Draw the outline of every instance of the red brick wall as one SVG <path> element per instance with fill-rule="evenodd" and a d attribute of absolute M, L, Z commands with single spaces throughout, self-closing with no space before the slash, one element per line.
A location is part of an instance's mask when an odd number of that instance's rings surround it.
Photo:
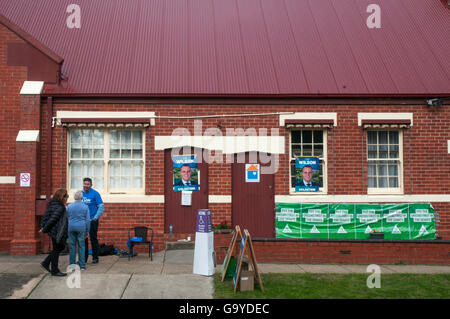
<path fill-rule="evenodd" d="M 328 194 L 367 194 L 367 189 L 365 155 L 361 150 L 365 145 L 366 135 L 361 139 L 362 129 L 357 123 L 357 112 L 412 112 L 414 116 L 414 127 L 403 131 L 404 194 L 440 194 L 449 192 L 450 184 L 448 177 L 450 173 L 450 160 L 447 153 L 447 140 L 450 136 L 449 115 L 442 109 L 431 109 L 426 106 L 414 105 L 371 105 L 269 106 L 210 106 L 150 105 L 125 105 L 121 104 L 85 105 L 55 104 L 53 117 L 58 110 L 84 111 L 152 111 L 161 116 L 174 116 L 249 113 L 282 112 L 338 112 L 338 126 L 329 131 L 327 143 L 328 153 Z M 163 240 L 164 210 L 164 204 L 133 204 L 107 204 L 99 233 L 100 242 L 107 242 L 122 246 L 125 241 L 127 227 L 144 222 L 154 228 L 157 238 Z M 171 135 L 174 129 L 180 127 L 186 128 L 194 135 L 194 120 L 176 119 L 156 119 L 156 125 L 146 130 L 146 177 L 146 194 L 157 195 L 164 195 L 164 151 L 154 151 L 154 135 Z M 201 132 L 220 125 L 224 134 L 227 128 L 256 129 L 259 135 L 259 128 L 266 128 L 270 136 L 270 128 L 279 128 L 280 135 L 285 135 L 287 153 L 289 145 L 289 131 L 279 126 L 278 116 L 266 116 L 264 117 L 242 117 L 203 119 Z M 53 131 L 53 170 L 52 174 L 53 188 L 66 187 L 66 129 L 56 125 Z M 211 163 L 209 167 L 209 195 L 231 195 L 231 165 L 225 163 Z M 289 195 L 289 162 L 288 153 L 279 157 L 279 169 L 275 178 L 275 194 L 280 195 Z M 438 228 L 440 236 L 444 239 L 450 239 L 450 203 L 432 203 L 441 216 L 441 223 Z M 224 220 L 232 220 L 231 204 L 209 204 L 213 217 L 213 223 L 217 224 Z M 42 121 L 42 135 L 41 145 L 45 148 L 46 139 L 44 119 Z M 42 180 L 45 181 L 45 151 L 42 151 Z M 430 163 L 436 163 L 440 168 L 426 170 L 425 174 L 422 168 Z M 162 241 L 157 243 L 155 249 L 159 250 L 165 246 Z M 45 119 L 46 104 L 43 104 L 42 118 Z M 46 185 L 42 182 L 42 194 Z M 223 155 L 223 162 L 227 159 Z"/>
<path fill-rule="evenodd" d="M 117 247 L 125 249 L 128 238 L 128 229 L 137 225 L 147 225 L 154 229 L 154 233 L 163 233 L 164 223 L 164 204 L 105 204 L 105 213 L 100 219 L 100 223 L 98 235 L 101 243 L 112 243 Z M 155 250 L 163 249 L 161 242 L 155 242 Z"/>
<path fill-rule="evenodd" d="M 365 106 L 364 108 L 356 106 L 308 106 L 308 111 L 338 112 L 338 124 L 328 136 L 328 180 L 329 194 L 365 194 L 366 182 L 362 177 L 361 164 L 361 128 L 357 126 L 357 112 L 389 112 L 394 106 Z M 405 132 L 403 144 L 404 154 L 404 174 L 405 194 L 442 193 L 448 192 L 449 185 L 446 179 L 439 185 L 443 188 L 438 189 L 435 182 L 420 188 L 410 183 L 425 180 L 437 179 L 436 171 L 430 171 L 428 176 L 423 176 L 408 162 L 411 155 L 411 163 L 415 163 L 431 156 L 426 153 L 425 141 L 421 141 L 420 148 L 415 144 L 428 131 L 434 132 L 435 153 L 440 164 L 439 174 L 447 176 L 449 169 L 446 148 L 447 126 L 429 122 L 427 123 L 435 128 L 419 127 L 420 119 L 429 117 L 438 111 L 429 111 L 426 107 L 410 106 L 396 107 L 397 112 L 414 112 L 414 126 Z M 101 242 L 115 243 L 120 248 L 125 241 L 127 227 L 140 223 L 146 223 L 154 228 L 158 238 L 164 239 L 163 228 L 164 208 L 163 204 L 146 204 L 144 209 L 137 204 L 107 204 L 99 234 Z M 146 131 L 147 151 L 146 174 L 151 182 L 146 185 L 146 194 L 164 195 L 163 168 L 163 152 L 154 150 L 154 135 L 170 135 L 175 127 L 185 127 L 194 133 L 194 122 L 190 120 L 156 120 L 156 125 Z M 210 110 L 196 111 L 201 106 L 175 106 L 173 111 L 172 106 L 151 106 L 151 110 L 160 115 L 179 115 L 181 110 L 186 111 L 182 114 L 191 114 L 195 111 L 197 115 L 233 113 L 241 113 L 285 111 L 299 111 L 299 107 L 251 106 L 243 112 L 242 107 L 234 106 L 223 107 L 214 106 Z M 57 125 L 53 131 L 53 170 L 52 174 L 53 188 L 66 187 L 66 130 Z M 206 119 L 202 121 L 202 131 L 208 128 L 215 128 L 219 123 L 225 133 L 227 127 L 236 128 L 267 128 L 270 135 L 270 128 L 278 126 L 278 116 L 269 116 L 256 119 L 248 118 Z M 210 181 L 209 188 L 209 195 L 231 195 L 231 165 L 223 163 L 214 163 L 209 166 Z M 54 117 L 57 110 L 122 111 L 149 111 L 148 105 L 60 105 L 54 107 Z M 280 168 L 276 176 L 276 194 L 289 194 L 289 161 L 287 155 L 280 155 Z M 435 203 L 435 208 L 441 215 L 440 236 L 445 239 L 449 239 L 449 205 L 445 203 Z M 218 223 L 225 219 L 232 220 L 231 204 L 209 204 L 213 214 L 213 224 Z M 46 145 L 45 120 L 41 119 L 42 172 L 41 194 L 45 189 L 45 175 Z M 287 149 L 289 137 L 288 131 L 281 127 L 279 133 L 285 135 Z M 157 243 L 155 249 L 160 250 L 165 246 L 162 241 Z M 41 118 L 45 119 L 46 103 L 42 107 Z M 411 144 L 409 144 L 408 134 L 411 134 Z M 440 114 L 440 118 L 445 118 L 446 114 Z M 331 167 L 335 167 L 335 172 L 331 173 Z"/>
<path fill-rule="evenodd" d="M 10 243 L 10 253 L 13 255 L 32 255 L 37 253 L 40 246 L 38 235 L 39 226 L 37 222 L 38 218 L 35 214 L 36 191 L 38 183 L 37 156 L 39 143 L 33 142 L 18 142 L 16 149 L 16 179 L 23 172 L 27 172 L 31 174 L 30 187 L 21 187 L 16 184 L 14 195 L 14 228 L 13 239 Z"/>
<path fill-rule="evenodd" d="M 450 244 L 401 243 L 372 243 L 368 242 L 342 243 L 328 242 L 330 243 L 314 242 L 298 242 L 294 243 L 284 242 L 255 242 L 255 253 L 258 259 L 267 262 L 287 262 L 310 263 L 328 263 L 332 262 L 341 263 L 378 263 L 383 264 L 402 263 L 415 263 L 448 264 L 449 259 Z"/>
<path fill-rule="evenodd" d="M 14 200 L 14 193 L 15 191 L 14 184 L 0 184 L 0 252 L 9 251 L 10 246 L 10 242 L 13 236 L 14 226 L 14 208 L 15 204 Z"/>
<path fill-rule="evenodd" d="M 209 165 L 209 195 L 231 195 L 232 193 L 231 164 L 226 164 L 226 156 L 221 155 L 222 160 L 223 158 L 223 163 L 216 163 Z"/>
<path fill-rule="evenodd" d="M 326 242 L 299 240 L 286 241 L 286 240 L 265 241 L 253 240 L 253 245 L 255 252 L 257 262 L 264 263 L 337 263 L 348 264 L 352 263 L 361 264 L 369 264 L 373 263 L 384 264 L 404 263 L 409 264 L 419 263 L 448 265 L 450 256 L 450 243 L 410 242 L 376 242 L 370 241 L 360 242 L 330 241 Z M 231 234 L 215 234 L 214 240 L 217 262 L 219 264 L 223 263 L 226 252 L 231 240 Z M 236 256 L 239 252 L 240 241 L 236 243 L 233 255 Z"/>
<path fill-rule="evenodd" d="M 0 143 L 1 147 L 0 156 L 0 176 L 15 176 L 15 158 L 16 138 L 19 130 L 20 106 L 20 97 L 19 93 L 22 86 L 27 77 L 27 71 L 26 67 L 15 66 L 13 67 L 7 65 L 7 43 L 24 43 L 21 39 L 0 24 Z M 14 225 L 14 184 L 0 184 L 0 251 L 9 251 L 10 241 L 13 237 Z"/>
<path fill-rule="evenodd" d="M 328 135 L 328 194 L 367 194 L 365 151 L 366 134 L 362 135 L 362 129 L 357 123 L 357 112 L 410 112 L 414 114 L 414 126 L 404 130 L 403 140 L 404 194 L 441 194 L 450 192 L 450 175 L 450 158 L 447 152 L 447 141 L 450 137 L 450 114 L 443 109 L 431 109 L 427 106 L 413 105 L 383 105 L 345 106 L 341 105 L 315 106 L 214 106 L 207 107 L 202 106 L 128 105 L 56 105 L 54 110 L 91 111 L 153 111 L 162 116 L 204 115 L 219 114 L 252 113 L 301 111 L 316 112 L 334 112 L 338 114 L 337 125 Z M 171 135 L 173 130 L 180 127 L 186 128 L 194 135 L 194 120 L 170 119 L 157 119 L 156 124 L 147 131 L 147 150 L 150 154 L 150 158 L 147 162 L 147 171 L 152 181 L 146 193 L 163 194 L 163 172 L 159 169 L 163 163 L 163 151 L 154 151 L 154 140 L 148 136 Z M 278 128 L 281 135 L 286 136 L 286 150 L 288 150 L 289 132 L 282 127 L 278 127 L 278 115 L 261 117 L 242 117 L 202 119 L 202 133 L 208 128 L 216 128 L 218 124 L 222 126 L 222 131 L 225 135 L 227 128 L 241 128 L 245 130 L 254 127 L 259 135 L 259 128 L 266 128 L 270 136 L 270 128 Z M 211 180 L 209 186 L 209 194 L 231 195 L 231 168 L 229 164 L 214 163 L 209 166 Z M 280 156 L 280 168 L 276 176 L 276 187 L 275 191 L 276 195 L 289 194 L 289 162 L 288 153 Z M 54 142 L 62 136 L 61 127 L 56 127 L 54 131 Z M 435 169 L 424 170 L 422 166 L 431 164 L 440 166 Z M 56 148 L 65 147 L 64 141 L 58 141 Z M 63 158 L 53 158 L 58 163 Z M 223 156 L 223 162 L 227 157 Z"/>
<path fill-rule="evenodd" d="M 15 66 L 13 67 L 7 65 L 7 55 L 8 43 L 23 43 L 23 41 L 8 29 L 0 24 L 0 123 L 0 145 L 2 145 L 2 152 L 0 152 L 0 176 L 14 176 L 15 142 L 19 128 L 19 122 L 20 114 L 18 111 L 20 108 L 20 97 L 19 93 L 22 86 L 27 77 L 27 71 L 26 67 Z"/>
<path fill-rule="evenodd" d="M 16 142 L 15 167 L 16 172 L 15 174 L 17 182 L 15 186 L 15 190 L 14 197 L 15 201 L 14 214 L 14 235 L 13 239 L 10 243 L 10 253 L 13 255 L 32 255 L 38 253 L 41 245 L 39 240 L 38 231 L 39 229 L 38 218 L 35 211 L 36 207 L 36 200 L 39 196 L 37 192 L 40 184 L 40 164 L 39 159 L 40 145 L 38 141 Z M 21 97 L 20 118 L 20 130 L 38 130 L 40 126 L 40 95 L 26 95 Z M 19 185 L 19 178 L 20 174 L 25 172 L 30 174 L 31 178 L 29 187 L 23 187 Z"/>

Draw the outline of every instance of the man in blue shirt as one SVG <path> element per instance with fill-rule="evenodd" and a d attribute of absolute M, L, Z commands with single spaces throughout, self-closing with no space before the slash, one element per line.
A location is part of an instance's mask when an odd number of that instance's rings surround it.
<path fill-rule="evenodd" d="M 97 237 L 99 218 L 103 214 L 104 210 L 104 205 L 102 199 L 100 195 L 96 190 L 92 189 L 92 179 L 88 178 L 83 178 L 83 202 L 89 207 L 90 219 L 91 219 L 90 226 L 89 236 L 91 243 L 92 248 L 92 252 L 93 264 L 97 264 L 99 261 L 99 245 Z M 86 258 L 85 261 L 87 262 L 89 253 L 88 244 L 88 238 L 86 238 L 85 243 L 85 254 Z"/>

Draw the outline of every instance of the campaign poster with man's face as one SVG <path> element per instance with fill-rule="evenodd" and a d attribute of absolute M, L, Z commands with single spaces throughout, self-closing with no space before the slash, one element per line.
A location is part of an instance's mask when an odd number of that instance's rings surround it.
<path fill-rule="evenodd" d="M 196 155 L 180 155 L 172 157 L 173 163 L 173 188 L 175 192 L 188 191 L 196 191 L 200 190 L 200 172 L 198 169 Z"/>
<path fill-rule="evenodd" d="M 295 184 L 295 192 L 315 192 L 319 191 L 319 177 L 320 169 L 319 158 L 315 157 L 296 157 L 295 164 L 296 173 Z"/>

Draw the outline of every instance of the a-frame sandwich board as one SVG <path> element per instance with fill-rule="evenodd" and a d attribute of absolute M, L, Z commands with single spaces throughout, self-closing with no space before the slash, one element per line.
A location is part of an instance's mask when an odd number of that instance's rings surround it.
<path fill-rule="evenodd" d="M 258 283 L 262 292 L 264 292 L 264 290 L 258 267 L 255 254 L 254 251 L 250 234 L 247 229 L 243 231 L 246 233 L 247 240 L 249 245 L 250 253 L 250 260 L 252 264 L 252 266 L 254 270 L 254 276 Z"/>
<path fill-rule="evenodd" d="M 226 274 L 229 264 L 231 256 L 232 256 L 237 238 L 241 238 L 242 236 L 241 231 L 239 225 L 236 225 L 227 251 L 226 254 L 222 268 L 222 277 L 221 281 L 223 282 L 225 278 Z"/>
<path fill-rule="evenodd" d="M 237 288 L 241 274 L 242 265 L 243 261 L 243 257 L 247 249 L 250 255 L 250 262 L 254 271 L 254 276 L 258 283 L 262 292 L 264 292 L 264 290 L 261 278 L 259 272 L 253 247 L 251 239 L 250 233 L 245 229 L 242 235 L 240 247 L 240 251 L 237 258 L 236 269 L 233 277 L 234 293 L 236 293 Z"/>

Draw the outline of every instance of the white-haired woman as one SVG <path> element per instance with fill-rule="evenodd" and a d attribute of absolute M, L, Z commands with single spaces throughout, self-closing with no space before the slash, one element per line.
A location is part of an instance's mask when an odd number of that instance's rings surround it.
<path fill-rule="evenodd" d="M 69 220 L 68 224 L 69 242 L 70 253 L 69 258 L 69 262 L 72 267 L 75 267 L 76 259 L 76 247 L 78 242 L 78 264 L 82 270 L 86 269 L 85 250 L 85 239 L 90 229 L 90 218 L 89 209 L 87 205 L 82 202 L 83 195 L 81 191 L 77 191 L 74 196 L 75 202 L 70 204 L 67 209 L 68 216 Z"/>

